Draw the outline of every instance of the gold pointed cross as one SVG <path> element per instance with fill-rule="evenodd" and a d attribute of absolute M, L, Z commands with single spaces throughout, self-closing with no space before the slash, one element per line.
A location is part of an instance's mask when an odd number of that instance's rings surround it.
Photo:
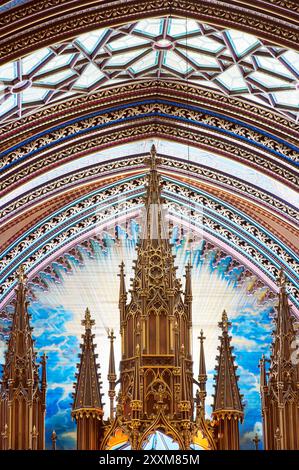
<path fill-rule="evenodd" d="M 81 323 L 82 323 L 83 326 L 85 326 L 85 330 L 91 330 L 92 326 L 96 323 L 95 322 L 92 318 L 91 320 L 90 310 L 87 308 L 86 307 L 85 316 Z"/>
<path fill-rule="evenodd" d="M 17 272 L 17 276 L 19 283 L 24 284 L 27 278 L 27 277 L 25 273 L 25 269 L 24 265 L 21 265 L 18 270 Z"/>
<path fill-rule="evenodd" d="M 226 311 L 224 310 L 222 314 L 222 320 L 223 321 L 219 322 L 219 326 L 222 330 L 222 331 L 227 333 L 228 332 L 228 328 L 232 325 L 231 324 L 228 320 L 228 317 Z"/>
<path fill-rule="evenodd" d="M 149 165 L 150 170 L 157 170 L 157 164 L 159 164 L 161 162 L 159 158 L 157 158 L 157 154 L 155 145 L 153 144 L 151 148 L 150 155 L 150 157 L 147 157 L 144 161 L 144 162 L 148 167 Z"/>
<path fill-rule="evenodd" d="M 279 287 L 285 287 L 286 285 L 286 277 L 284 271 L 281 269 L 280 268 L 278 275 L 278 283 Z"/>

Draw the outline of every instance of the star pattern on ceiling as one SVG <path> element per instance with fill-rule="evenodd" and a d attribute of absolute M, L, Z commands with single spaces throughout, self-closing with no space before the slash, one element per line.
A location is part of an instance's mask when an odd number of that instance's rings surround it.
<path fill-rule="evenodd" d="M 43 106 L 68 97 L 91 92 L 101 88 L 128 81 L 154 78 L 189 81 L 231 95 L 243 97 L 258 104 L 274 108 L 283 114 L 297 121 L 299 114 L 299 53 L 269 44 L 249 34 L 234 30 L 221 29 L 189 19 L 169 18 L 152 18 L 114 28 L 106 28 L 84 34 L 70 41 L 41 49 L 25 57 L 0 67 L 0 120 L 4 123 L 10 120 L 19 118 Z"/>

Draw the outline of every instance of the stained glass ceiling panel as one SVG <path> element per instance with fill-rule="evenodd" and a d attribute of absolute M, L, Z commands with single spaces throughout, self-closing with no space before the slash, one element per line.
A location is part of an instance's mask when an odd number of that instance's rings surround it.
<path fill-rule="evenodd" d="M 261 103 L 265 106 L 273 107 L 289 117 L 298 120 L 299 106 L 297 91 L 299 80 L 299 54 L 294 51 L 272 46 L 253 36 L 234 30 L 221 30 L 193 20 L 174 18 L 153 18 L 113 28 L 101 29 L 80 36 L 68 42 L 41 49 L 19 60 L 0 67 L 0 121 L 4 122 L 21 117 L 55 100 L 62 100 L 74 93 L 87 93 L 103 86 L 108 86 L 125 81 L 137 79 L 156 79 L 161 77 L 173 80 L 187 80 L 209 88 L 217 89 L 224 94 L 238 95 L 248 100 Z M 44 93 L 35 90 L 41 87 L 50 93 Z M 32 100 L 31 105 L 27 107 L 28 95 Z"/>
<path fill-rule="evenodd" d="M 225 33 L 225 37 L 227 37 L 230 45 L 234 50 L 238 57 L 242 57 L 252 51 L 256 48 L 260 46 L 260 41 L 255 37 L 251 35 L 238 31 L 230 30 Z"/>
<path fill-rule="evenodd" d="M 89 54 L 91 54 L 99 43 L 104 35 L 106 30 L 105 29 L 101 29 L 94 32 L 89 33 L 81 35 L 75 40 L 75 44 L 81 46 L 83 50 L 84 50 Z"/>

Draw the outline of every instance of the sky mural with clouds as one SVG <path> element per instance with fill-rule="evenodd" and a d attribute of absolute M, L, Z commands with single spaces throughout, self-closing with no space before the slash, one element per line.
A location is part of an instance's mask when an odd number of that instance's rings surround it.
<path fill-rule="evenodd" d="M 132 261 L 136 256 L 135 245 L 137 238 L 138 224 L 133 221 L 130 228 L 130 237 L 120 229 L 117 239 L 107 233 L 104 246 L 95 245 L 93 257 L 82 249 L 82 263 L 69 255 L 68 261 L 72 266 L 72 272 L 68 274 L 62 266 L 57 264 L 55 268 L 59 274 L 60 282 L 54 282 L 49 275 L 44 274 L 43 279 L 48 288 L 46 290 L 36 289 L 36 299 L 29 307 L 32 318 L 33 332 L 38 353 L 46 352 L 48 359 L 48 377 L 46 431 L 47 448 L 51 448 L 51 433 L 54 428 L 58 436 L 57 447 L 61 449 L 71 449 L 76 447 L 74 423 L 71 419 L 71 409 L 73 386 L 78 358 L 80 340 L 83 330 L 81 323 L 86 306 L 90 308 L 93 317 L 96 321 L 95 334 L 103 384 L 104 402 L 108 403 L 107 392 L 107 376 L 109 343 L 107 337 L 108 328 L 114 328 L 117 337 L 116 344 L 116 363 L 120 358 L 118 295 L 118 267 L 122 259 L 126 262 L 127 289 L 132 275 Z M 227 311 L 229 318 L 232 323 L 231 334 L 233 338 L 241 392 L 244 396 L 245 410 L 245 419 L 241 427 L 241 449 L 254 449 L 252 439 L 256 432 L 261 436 L 262 429 L 261 422 L 258 361 L 263 353 L 268 354 L 272 328 L 271 320 L 274 304 L 273 300 L 261 303 L 257 292 L 251 292 L 248 283 L 237 284 L 234 269 L 227 270 L 231 260 L 225 256 L 215 265 L 215 251 L 211 250 L 204 257 L 200 256 L 200 241 L 197 246 L 193 247 L 192 255 L 193 273 L 193 344 L 194 376 L 198 374 L 199 345 L 197 338 L 202 327 L 206 336 L 205 347 L 208 375 L 207 394 L 207 413 L 211 414 L 214 369 L 220 330 L 217 325 L 223 310 Z M 189 253 L 184 239 L 174 245 L 179 278 L 183 279 L 183 272 Z M 2 363 L 5 348 L 5 334 L 0 342 Z M 8 336 L 9 324 L 1 325 Z"/>

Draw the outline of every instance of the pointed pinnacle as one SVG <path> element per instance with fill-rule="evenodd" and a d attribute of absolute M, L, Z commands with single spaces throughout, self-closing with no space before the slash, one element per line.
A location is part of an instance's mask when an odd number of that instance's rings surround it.
<path fill-rule="evenodd" d="M 17 278 L 19 283 L 21 284 L 25 284 L 27 277 L 25 273 L 25 269 L 24 265 L 21 265 L 18 270 L 17 273 Z"/>
<path fill-rule="evenodd" d="M 286 285 L 286 277 L 284 272 L 283 269 L 280 269 L 278 275 L 277 282 L 278 280 L 278 286 L 281 287 L 285 287 Z"/>
<path fill-rule="evenodd" d="M 112 329 L 108 329 L 108 340 L 109 338 L 112 343 L 116 337 L 114 335 L 114 330 Z"/>
<path fill-rule="evenodd" d="M 203 342 L 206 338 L 207 337 L 204 337 L 204 334 L 202 328 L 200 331 L 200 336 L 198 338 L 201 342 L 202 344 Z"/>
<path fill-rule="evenodd" d="M 122 260 L 119 266 L 119 267 L 121 271 L 122 274 L 124 271 L 125 264 L 123 260 Z"/>
<path fill-rule="evenodd" d="M 222 329 L 223 333 L 227 333 L 228 332 L 228 328 L 232 325 L 231 324 L 228 320 L 228 317 L 226 311 L 224 310 L 222 314 L 222 321 L 218 323 L 218 326 Z"/>
<path fill-rule="evenodd" d="M 84 327 L 85 325 L 85 330 L 91 330 L 92 327 L 95 323 L 96 322 L 92 319 L 91 318 L 90 311 L 87 307 L 85 311 L 85 316 L 81 323 Z"/>

